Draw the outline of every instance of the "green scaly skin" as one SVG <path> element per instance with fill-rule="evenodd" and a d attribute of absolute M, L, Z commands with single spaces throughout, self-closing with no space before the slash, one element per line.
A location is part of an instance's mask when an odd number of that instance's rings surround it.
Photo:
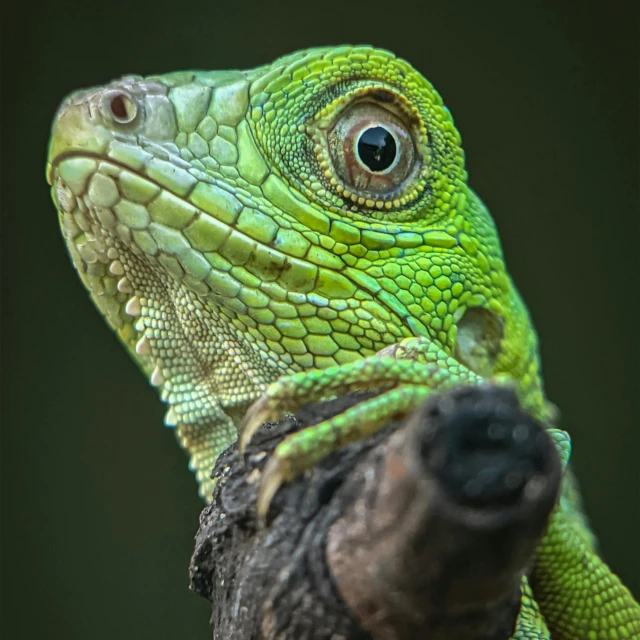
<path fill-rule="evenodd" d="M 264 473 L 259 508 L 263 514 L 278 484 L 303 470 L 341 444 L 363 436 L 441 388 L 493 378 L 514 384 L 525 408 L 547 424 L 566 463 L 570 450 L 567 435 L 552 428 L 553 410 L 543 393 L 535 330 L 505 267 L 497 233 L 488 211 L 468 185 L 459 134 L 435 89 L 410 65 L 387 52 L 366 47 L 339 47 L 298 52 L 254 71 L 182 72 L 145 78 L 127 77 L 102 87 L 75 93 L 64 102 L 54 122 L 47 173 L 71 258 L 96 305 L 169 407 L 165 420 L 189 454 L 203 496 L 211 494 L 209 473 L 218 454 L 241 433 L 244 444 L 262 419 L 312 400 L 353 389 L 382 388 L 385 395 L 283 441 Z M 640 638 L 640 607 L 594 551 L 592 538 L 581 515 L 574 480 L 566 473 L 561 499 L 538 551 L 534 571 L 523 585 L 522 608 L 514 638 L 595 639 Z M 395 133 L 397 163 L 386 172 L 372 171 L 357 160 L 357 134 L 378 124 Z"/>

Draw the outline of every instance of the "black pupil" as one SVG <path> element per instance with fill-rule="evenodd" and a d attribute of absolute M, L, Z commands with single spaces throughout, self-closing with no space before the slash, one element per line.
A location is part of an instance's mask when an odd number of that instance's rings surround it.
<path fill-rule="evenodd" d="M 394 138 L 388 130 L 380 126 L 376 126 L 368 129 L 363 132 L 358 141 L 357 150 L 359 158 L 371 171 L 378 172 L 388 169 L 393 163 L 396 157 L 396 143 Z"/>

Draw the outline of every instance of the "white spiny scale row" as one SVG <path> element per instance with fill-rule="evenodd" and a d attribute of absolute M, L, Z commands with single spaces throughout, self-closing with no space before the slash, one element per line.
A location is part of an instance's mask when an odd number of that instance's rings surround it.
<path fill-rule="evenodd" d="M 170 403 L 165 419 L 166 425 L 190 428 L 179 436 L 192 454 L 192 462 L 201 480 L 207 480 L 202 465 L 211 466 L 222 445 L 230 443 L 235 432 L 230 420 L 216 403 L 215 382 L 193 384 L 207 376 L 205 371 L 199 371 L 199 358 L 191 358 L 179 323 L 171 306 L 181 299 L 185 309 L 193 309 L 193 294 L 185 290 L 179 298 L 172 299 L 162 276 L 162 284 L 154 270 L 185 282 L 191 290 L 203 296 L 210 292 L 195 276 L 202 278 L 202 274 L 193 272 L 193 260 L 182 267 L 176 241 L 190 260 L 193 253 L 181 234 L 162 224 L 152 221 L 149 204 L 156 198 L 172 199 L 170 195 L 148 181 L 107 162 L 97 164 L 94 160 L 76 158 L 71 162 L 63 162 L 64 181 L 57 181 L 55 197 L 64 220 L 63 227 L 75 263 L 99 308 L 147 370 L 151 370 L 150 383 L 158 387 L 164 400 Z M 203 343 L 208 339 L 215 342 L 215 335 L 197 323 L 202 313 L 193 316 L 194 322 L 185 332 L 202 342 L 202 351 L 209 358 L 219 357 L 217 350 Z M 147 169 L 171 177 L 185 177 L 175 165 L 148 155 Z M 161 215 L 165 204 L 154 209 Z M 117 318 L 120 312 L 132 319 Z"/>

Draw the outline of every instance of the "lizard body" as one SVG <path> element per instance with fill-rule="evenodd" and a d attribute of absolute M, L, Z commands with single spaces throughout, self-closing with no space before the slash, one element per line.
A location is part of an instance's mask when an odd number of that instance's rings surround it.
<path fill-rule="evenodd" d="M 440 385 L 471 383 L 495 377 L 513 380 L 524 407 L 551 427 L 554 411 L 544 396 L 536 335 L 525 307 L 506 270 L 497 233 L 490 214 L 468 184 L 459 134 L 438 93 L 414 68 L 387 52 L 363 46 L 304 50 L 252 71 L 181 72 L 143 78 L 129 76 L 103 87 L 75 93 L 63 103 L 54 123 L 47 174 L 72 260 L 98 308 L 169 407 L 165 420 L 188 452 L 203 495 L 211 493 L 209 474 L 218 454 L 234 440 L 245 418 L 244 437 L 249 438 L 256 423 L 295 396 L 300 402 L 333 389 L 388 385 L 380 420 L 394 407 L 401 411 Z M 550 627 L 554 638 L 640 638 L 640 607 L 598 557 L 575 498 L 570 474 L 531 578 L 536 600 L 524 583 L 522 613 L 514 638 L 546 638 Z M 301 435 L 278 449 L 286 471 L 302 470 L 338 442 L 362 435 L 353 427 L 359 417 L 374 425 L 376 405 L 356 408 L 353 416 Z M 277 468 L 276 480 L 291 476 Z"/>

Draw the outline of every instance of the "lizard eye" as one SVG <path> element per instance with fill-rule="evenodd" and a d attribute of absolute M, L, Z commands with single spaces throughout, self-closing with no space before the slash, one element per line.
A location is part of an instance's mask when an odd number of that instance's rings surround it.
<path fill-rule="evenodd" d="M 409 174 L 415 162 L 415 147 L 410 131 L 400 117 L 381 106 L 370 102 L 361 102 L 356 104 L 341 117 L 327 135 L 329 153 L 334 169 L 344 185 L 357 191 L 379 196 L 388 195 L 398 190 Z"/>
<path fill-rule="evenodd" d="M 136 103 L 132 97 L 121 91 L 111 91 L 104 97 L 104 107 L 107 114 L 116 124 L 130 124 L 135 120 L 138 113 L 138 108 Z"/>

